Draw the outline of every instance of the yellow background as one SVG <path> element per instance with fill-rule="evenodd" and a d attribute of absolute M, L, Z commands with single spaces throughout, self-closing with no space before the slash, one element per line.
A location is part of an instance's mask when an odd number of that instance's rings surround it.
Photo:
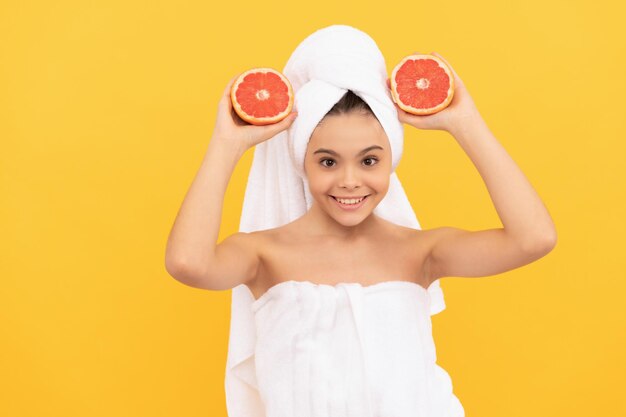
<path fill-rule="evenodd" d="M 165 244 L 173 221 L 209 143 L 218 98 L 231 77 L 256 65 L 282 69 L 294 47 L 313 31 L 331 24 L 350 24 L 372 35 L 385 55 L 389 73 L 399 59 L 413 52 L 438 52 L 449 61 L 464 81 L 488 125 L 527 176 L 552 214 L 558 231 L 558 246 L 547 256 L 520 269 L 487 278 L 442 278 L 447 310 L 433 318 L 439 363 L 448 371 L 468 417 L 513 416 L 626 416 L 623 390 L 626 385 L 625 231 L 625 30 L 619 2 L 556 0 L 396 2 L 330 1 L 298 2 L 118 1 L 16 1 L 0 3 L 0 251 L 0 416 L 225 416 L 224 375 L 229 325 L 230 291 L 212 292 L 185 287 L 167 274 L 164 265 Z M 407 125 L 405 151 L 398 172 L 423 228 L 453 226 L 473 230 L 502 226 L 481 177 L 453 138 L 443 131 L 420 131 Z M 226 194 L 220 240 L 237 230 L 245 185 L 252 158 L 250 150 L 239 163 Z"/>

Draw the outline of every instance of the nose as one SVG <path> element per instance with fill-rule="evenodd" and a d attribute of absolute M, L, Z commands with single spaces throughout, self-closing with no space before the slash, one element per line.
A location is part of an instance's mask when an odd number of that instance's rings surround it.
<path fill-rule="evenodd" d="M 360 178 L 357 169 L 349 165 L 347 165 L 342 171 L 340 185 L 342 188 L 346 188 L 351 189 L 360 187 Z"/>

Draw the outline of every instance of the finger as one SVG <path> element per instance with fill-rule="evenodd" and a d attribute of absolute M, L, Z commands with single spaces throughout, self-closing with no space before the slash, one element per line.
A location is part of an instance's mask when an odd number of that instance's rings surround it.
<path fill-rule="evenodd" d="M 289 127 L 297 117 L 297 112 L 291 112 L 289 115 L 279 122 L 269 125 L 263 126 L 263 136 L 267 136 L 271 137 L 275 135 Z"/>
<path fill-rule="evenodd" d="M 439 54 L 435 52 L 431 52 L 431 55 L 433 55 L 437 57 L 443 61 L 451 70 L 456 78 L 460 79 L 460 78 L 454 69 L 449 63 L 446 59 Z"/>
<path fill-rule="evenodd" d="M 416 128 L 421 129 L 427 129 L 428 127 L 427 123 L 430 116 L 426 115 L 416 115 L 404 112 L 405 113 L 402 119 L 403 123 L 408 124 Z"/>
<path fill-rule="evenodd" d="M 261 126 L 249 126 L 248 129 L 253 129 L 255 133 L 250 137 L 250 142 L 249 146 L 255 146 L 274 137 L 278 134 L 284 130 L 288 128 L 295 119 L 295 112 L 293 112 L 284 119 L 279 122 L 273 124 Z"/>
<path fill-rule="evenodd" d="M 289 115 L 275 125 L 277 130 L 280 131 L 285 129 L 294 122 L 298 115 L 297 111 L 292 111 Z"/>
<path fill-rule="evenodd" d="M 236 75 L 230 79 L 224 91 L 224 96 L 226 96 L 230 97 L 230 93 L 233 85 L 236 79 L 237 79 L 239 75 Z"/>
<path fill-rule="evenodd" d="M 411 125 L 417 128 L 423 128 L 424 120 L 429 116 L 423 115 L 417 115 L 407 112 L 398 106 L 396 106 L 398 113 L 398 119 L 403 123 Z"/>
<path fill-rule="evenodd" d="M 408 117 L 411 115 L 405 111 L 395 103 L 393 104 L 395 105 L 397 112 L 399 121 L 403 123 L 408 123 Z"/>
<path fill-rule="evenodd" d="M 230 111 L 234 108 L 232 107 L 231 94 L 231 90 L 233 85 L 235 81 L 238 77 L 238 75 L 232 77 L 227 84 L 223 92 L 223 94 L 220 100 L 219 106 L 225 106 L 226 110 Z"/>
<path fill-rule="evenodd" d="M 446 59 L 438 53 L 436 52 L 431 52 L 431 55 L 433 55 L 437 57 L 443 61 L 445 63 L 452 69 L 452 67 Z"/>

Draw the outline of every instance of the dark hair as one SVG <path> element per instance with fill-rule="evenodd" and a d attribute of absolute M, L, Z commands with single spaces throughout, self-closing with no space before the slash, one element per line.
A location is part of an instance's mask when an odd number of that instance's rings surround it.
<path fill-rule="evenodd" d="M 369 105 L 361 98 L 352 91 L 348 90 L 344 95 L 331 109 L 325 116 L 345 114 L 355 112 L 363 112 L 368 113 L 375 117 L 375 116 Z"/>

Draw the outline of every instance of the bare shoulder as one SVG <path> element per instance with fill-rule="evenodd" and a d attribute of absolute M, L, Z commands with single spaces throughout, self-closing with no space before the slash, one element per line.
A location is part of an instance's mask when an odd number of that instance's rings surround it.
<path fill-rule="evenodd" d="M 404 258 L 413 260 L 426 288 L 439 277 L 434 269 L 432 256 L 432 252 L 436 242 L 440 240 L 442 236 L 449 232 L 451 228 L 443 227 L 428 229 L 416 229 L 411 227 L 407 227 L 387 222 L 392 234 L 398 236 L 398 241 L 402 243 L 403 249 L 398 248 L 399 251 L 405 251 Z"/>
<path fill-rule="evenodd" d="M 244 251 L 250 254 L 256 254 L 258 253 L 260 237 L 260 232 L 255 231 L 253 232 L 236 232 L 228 236 L 223 240 L 219 243 L 218 247 L 224 250 L 228 248 L 235 248 L 235 247 L 239 250 Z"/>
<path fill-rule="evenodd" d="M 381 218 L 382 222 L 388 230 L 391 236 L 394 236 L 400 239 L 409 241 L 416 244 L 423 245 L 428 245 L 430 241 L 432 241 L 437 232 L 436 231 L 437 229 L 424 230 L 400 225 Z"/>
<path fill-rule="evenodd" d="M 256 264 L 254 271 L 244 283 L 256 298 L 266 290 L 269 286 L 273 285 L 271 277 L 278 261 L 285 262 L 284 260 L 294 258 L 290 255 L 293 250 L 296 243 L 293 231 L 287 224 L 276 228 L 244 233 L 239 237 L 248 248 L 249 253 L 254 253 Z"/>
<path fill-rule="evenodd" d="M 233 288 L 241 284 L 247 284 L 251 282 L 255 279 L 260 264 L 261 254 L 261 250 L 263 243 L 263 233 L 258 231 L 252 232 L 237 232 L 230 235 L 221 241 L 216 247 L 215 256 L 204 275 L 205 287 L 212 290 L 224 290 Z"/>
<path fill-rule="evenodd" d="M 276 229 L 270 229 L 247 232 L 236 232 L 225 239 L 220 245 L 226 245 L 230 247 L 235 247 L 243 253 L 249 258 L 254 258 L 259 262 L 263 257 L 263 252 L 280 238 L 282 228 L 278 228 Z M 249 281 L 253 281 L 255 277 L 251 277 Z"/>
<path fill-rule="evenodd" d="M 284 226 L 275 228 L 248 232 L 238 232 L 228 238 L 228 239 L 232 240 L 233 244 L 237 245 L 242 249 L 259 260 L 262 260 L 266 257 L 265 254 L 270 248 L 284 241 L 288 240 L 287 236 L 290 231 Z M 250 280 L 250 281 L 254 281 L 254 277 Z"/>

